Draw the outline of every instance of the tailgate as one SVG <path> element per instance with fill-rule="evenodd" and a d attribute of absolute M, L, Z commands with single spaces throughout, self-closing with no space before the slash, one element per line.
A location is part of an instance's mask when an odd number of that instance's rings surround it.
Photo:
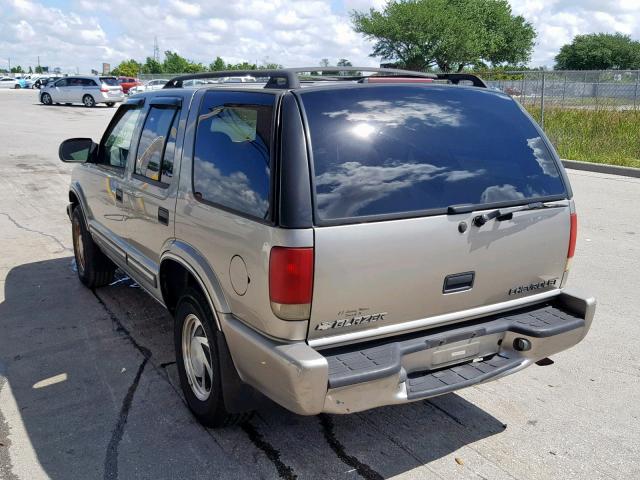
<path fill-rule="evenodd" d="M 476 213 L 450 216 L 443 215 L 431 217 L 317 228 L 315 232 L 315 269 L 313 302 L 309 335 L 309 340 L 367 329 L 375 329 L 417 321 L 418 328 L 453 321 L 439 316 L 517 299 L 559 288 L 564 271 L 569 240 L 570 206 L 566 207 L 513 213 L 513 219 L 487 224 L 479 229 L 471 225 L 465 234 L 458 232 L 458 224 L 463 221 L 470 225 Z M 449 293 L 445 293 L 445 282 L 448 278 Z"/>
<path fill-rule="evenodd" d="M 433 326 L 495 311 L 534 302 L 560 288 L 566 266 L 571 230 L 571 195 L 563 169 L 544 134 L 511 97 L 484 89 L 431 85 L 383 85 L 303 91 L 299 94 L 305 115 L 312 153 L 315 237 L 315 273 L 308 339 L 319 345 L 332 343 L 317 340 L 347 334 L 341 341 Z M 482 223 L 473 220 L 484 212 L 488 216 Z"/>

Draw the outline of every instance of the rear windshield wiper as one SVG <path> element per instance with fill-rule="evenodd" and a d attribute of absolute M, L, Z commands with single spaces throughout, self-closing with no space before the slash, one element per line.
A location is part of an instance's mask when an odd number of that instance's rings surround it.
<path fill-rule="evenodd" d="M 513 218 L 513 213 L 523 211 L 550 208 L 558 208 L 567 206 L 562 204 L 556 204 L 548 205 L 542 202 L 535 202 L 522 206 L 507 208 L 509 209 L 499 209 L 480 215 L 475 216 L 473 219 L 473 224 L 477 227 L 481 227 L 489 221 L 495 219 L 498 221 L 509 220 Z"/>

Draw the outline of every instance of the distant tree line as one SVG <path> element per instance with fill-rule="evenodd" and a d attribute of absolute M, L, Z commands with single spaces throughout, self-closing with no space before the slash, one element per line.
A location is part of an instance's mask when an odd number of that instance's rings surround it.
<path fill-rule="evenodd" d="M 239 70 L 273 69 L 282 68 L 282 66 L 276 63 L 267 63 L 262 65 L 258 65 L 247 62 L 238 63 L 234 64 L 225 62 L 219 55 L 211 64 L 207 65 L 195 62 L 183 57 L 177 53 L 167 49 L 163 62 L 158 61 L 151 57 L 147 57 L 144 63 L 140 63 L 133 59 L 125 60 L 112 70 L 112 75 L 135 77 L 141 74 L 170 74 L 193 73 L 212 71 Z"/>

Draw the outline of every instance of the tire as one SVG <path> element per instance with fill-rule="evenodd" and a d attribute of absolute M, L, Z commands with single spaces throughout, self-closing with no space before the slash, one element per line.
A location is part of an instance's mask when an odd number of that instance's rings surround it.
<path fill-rule="evenodd" d="M 66 106 L 68 106 L 72 105 L 72 103 L 65 103 Z"/>
<path fill-rule="evenodd" d="M 100 249 L 95 243 L 87 229 L 82 211 L 80 207 L 76 207 L 73 211 L 72 216 L 72 235 L 74 251 L 78 276 L 81 282 L 90 289 L 92 289 L 106 285 L 113 281 L 115 269 L 115 265 Z"/>
<path fill-rule="evenodd" d="M 52 99 L 50 95 L 51 94 L 44 92 L 41 96 L 41 102 L 45 105 L 52 105 Z"/>
<path fill-rule="evenodd" d="M 22 87 L 18 84 L 17 83 L 14 87 L 14 89 L 19 89 Z"/>
<path fill-rule="evenodd" d="M 106 105 L 109 107 L 113 107 L 115 104 L 115 102 L 106 102 Z"/>
<path fill-rule="evenodd" d="M 91 108 L 95 107 L 96 103 L 94 98 L 90 95 L 86 94 L 82 99 L 82 101 L 85 107 L 90 108 Z"/>
<path fill-rule="evenodd" d="M 216 342 L 217 336 L 217 327 L 208 303 L 200 291 L 188 287 L 180 297 L 176 309 L 174 327 L 174 339 L 177 364 L 181 387 L 189 408 L 201 424 L 211 427 L 223 427 L 241 424 L 249 419 L 253 413 L 229 413 L 224 404 L 218 351 Z M 204 362 L 208 362 L 209 368 L 204 367 Z"/>

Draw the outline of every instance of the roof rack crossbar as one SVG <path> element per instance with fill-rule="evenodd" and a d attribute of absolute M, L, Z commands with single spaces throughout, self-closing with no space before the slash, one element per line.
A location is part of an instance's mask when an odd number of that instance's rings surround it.
<path fill-rule="evenodd" d="M 488 88 L 487 84 L 479 77 L 477 75 L 466 73 L 439 73 L 437 75 L 438 79 L 446 80 L 456 85 L 463 81 L 471 81 L 474 87 Z"/>
<path fill-rule="evenodd" d="M 430 73 L 390 68 L 362 67 L 315 67 L 302 67 L 278 69 L 252 70 L 235 70 L 197 73 L 178 76 L 167 82 L 164 88 L 181 88 L 184 81 L 200 79 L 212 79 L 228 77 L 247 76 L 262 78 L 268 78 L 265 88 L 288 89 L 300 88 L 301 81 L 355 81 L 368 77 L 362 72 L 368 72 L 390 77 L 395 76 L 446 80 L 456 85 L 461 81 L 470 81 L 476 87 L 487 87 L 484 81 L 475 75 L 464 73 Z M 340 72 L 348 72 L 352 75 L 340 75 Z M 327 75 L 320 75 L 320 72 L 327 73 Z"/>

